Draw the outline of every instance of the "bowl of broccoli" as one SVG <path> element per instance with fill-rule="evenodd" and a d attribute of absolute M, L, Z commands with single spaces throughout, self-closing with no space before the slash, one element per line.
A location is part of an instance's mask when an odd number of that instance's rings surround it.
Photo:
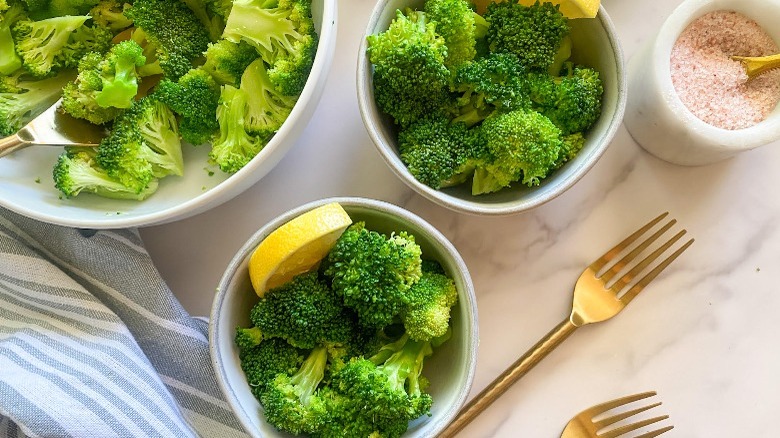
<path fill-rule="evenodd" d="M 112 0 L 74 0 L 52 1 L 9 0 L 0 6 L 0 137 L 14 134 L 25 123 L 61 98 L 60 111 L 104 128 L 106 135 L 98 147 L 30 147 L 0 160 L 0 206 L 46 222 L 83 228 L 117 228 L 165 223 L 191 216 L 223 203 L 257 182 L 280 161 L 307 125 L 323 91 L 335 47 L 337 0 L 185 0 L 142 0 L 127 2 Z"/>
<path fill-rule="evenodd" d="M 619 128 L 625 110 L 626 86 L 623 55 L 614 26 L 602 6 L 595 18 L 568 19 L 552 3 L 538 3 L 527 6 L 514 2 L 497 2 L 478 8 L 468 0 L 380 0 L 373 11 L 359 53 L 357 77 L 358 100 L 362 119 L 380 155 L 403 182 L 429 200 L 458 212 L 482 215 L 503 215 L 521 212 L 551 200 L 575 184 L 598 161 Z"/>
<path fill-rule="evenodd" d="M 468 270 L 456 249 L 441 233 L 419 217 L 393 204 L 361 198 L 336 198 L 312 202 L 292 210 L 272 220 L 247 241 L 230 262 L 220 282 L 211 312 L 209 334 L 211 356 L 218 382 L 228 402 L 251 437 L 282 437 L 294 434 L 333 437 L 354 436 L 423 437 L 434 436 L 451 422 L 466 400 L 474 377 L 478 340 L 476 299 Z M 252 288 L 248 266 L 255 250 L 271 232 L 307 212 L 336 201 L 353 220 L 318 266 L 263 294 L 261 299 Z"/>

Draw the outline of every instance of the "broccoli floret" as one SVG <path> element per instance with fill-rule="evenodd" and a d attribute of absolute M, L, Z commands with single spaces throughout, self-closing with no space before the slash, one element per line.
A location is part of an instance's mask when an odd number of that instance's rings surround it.
<path fill-rule="evenodd" d="M 453 186 L 464 182 L 471 177 L 475 168 L 486 163 L 486 149 L 478 130 L 469 130 L 463 122 L 450 123 L 444 116 L 426 118 L 414 123 L 407 128 L 399 132 L 398 141 L 401 159 L 407 166 L 410 172 L 417 180 L 435 189 Z"/>
<path fill-rule="evenodd" d="M 257 51 L 247 43 L 242 41 L 238 43 L 234 43 L 228 40 L 223 39 L 215 43 L 210 44 L 205 53 L 206 61 L 202 68 L 207 72 L 221 85 L 230 84 L 228 85 L 239 86 L 242 75 L 251 62 L 258 58 Z"/>
<path fill-rule="evenodd" d="M 250 349 L 257 346 L 266 339 L 263 332 L 257 327 L 251 327 L 247 328 L 239 327 L 236 330 L 235 343 L 238 348 L 242 351 Z"/>
<path fill-rule="evenodd" d="M 271 289 L 251 310 L 250 319 L 264 337 L 280 337 L 296 347 L 309 349 L 321 344 L 329 343 L 346 345 L 351 342 L 355 332 L 354 316 L 348 311 L 326 283 L 319 280 L 317 272 L 310 272 L 296 276 L 289 282 L 277 288 Z"/>
<path fill-rule="evenodd" d="M 266 420 L 278 429 L 287 431 L 294 434 L 309 433 L 315 433 L 320 429 L 327 418 L 327 413 L 325 405 L 320 397 L 316 393 L 317 387 L 323 379 L 328 356 L 326 348 L 321 346 L 312 350 L 298 371 L 292 375 L 284 373 L 277 374 L 273 381 L 268 385 L 260 400 L 265 412 Z"/>
<path fill-rule="evenodd" d="M 99 0 L 50 0 L 48 9 L 48 13 L 52 16 L 81 15 L 88 13 L 92 7 L 96 5 Z"/>
<path fill-rule="evenodd" d="M 157 190 L 157 180 L 152 181 L 140 192 L 131 189 L 109 175 L 97 162 L 96 158 L 97 150 L 91 146 L 81 148 L 67 148 L 65 152 L 60 155 L 53 171 L 53 176 L 55 187 L 68 197 L 76 196 L 82 192 L 95 194 L 103 197 L 120 199 L 142 200 Z"/>
<path fill-rule="evenodd" d="M 400 340 L 384 346 L 379 353 L 369 359 L 353 358 L 334 376 L 330 386 L 332 393 L 323 392 L 319 399 L 324 400 L 330 419 L 323 428 L 322 435 L 327 437 L 346 436 L 365 436 L 400 437 L 408 427 L 408 422 L 424 415 L 430 415 L 432 400 L 429 394 L 423 392 L 426 380 L 421 376 L 425 357 L 432 354 L 431 343 L 413 341 L 405 334 Z"/>
<path fill-rule="evenodd" d="M 503 53 L 497 53 L 465 64 L 457 70 L 454 80 L 453 90 L 463 94 L 458 98 L 457 103 L 460 108 L 460 116 L 454 120 L 463 121 L 470 125 L 483 120 L 496 110 L 505 112 L 530 107 L 531 103 L 528 97 L 528 84 L 526 72 L 515 55 Z"/>
<path fill-rule="evenodd" d="M 19 130 L 28 122 L 54 104 L 61 94 L 63 86 L 74 77 L 71 72 L 63 72 L 56 76 L 41 80 L 32 80 L 20 79 L 14 75 L 4 80 L 4 87 L 9 91 L 0 91 L 0 136 L 6 136 L 11 135 Z"/>
<path fill-rule="evenodd" d="M 18 21 L 26 18 L 24 8 L 21 4 L 15 3 L 11 5 L 4 3 L 5 7 L 0 14 L 0 75 L 10 75 L 22 67 L 22 60 L 16 52 L 15 45 L 11 30 L 13 25 Z"/>
<path fill-rule="evenodd" d="M 410 301 L 406 309 L 401 316 L 405 329 L 411 339 L 418 341 L 428 341 L 446 334 L 449 327 L 450 310 L 457 303 L 458 294 L 453 280 L 445 275 L 436 273 L 424 272 L 419 281 L 412 286 L 409 293 Z"/>
<path fill-rule="evenodd" d="M 13 27 L 12 31 L 16 46 L 16 50 L 22 59 L 23 64 L 29 73 L 38 78 L 46 77 L 51 72 L 62 68 L 75 67 L 81 57 L 97 46 L 102 49 L 110 39 L 102 35 L 97 35 L 89 30 L 81 30 L 90 16 L 63 16 L 38 21 L 26 20 L 18 21 Z"/>
<path fill-rule="evenodd" d="M 426 259 L 422 259 L 421 269 L 423 274 L 428 273 L 432 273 L 446 275 L 446 272 L 442 266 L 438 261 L 434 260 Z"/>
<path fill-rule="evenodd" d="M 127 40 L 113 46 L 109 52 L 104 56 L 94 52 L 84 56 L 79 64 L 79 73 L 75 81 L 67 85 L 63 91 L 63 109 L 73 117 L 85 119 L 96 124 L 102 124 L 113 120 L 122 110 L 131 106 L 138 91 L 138 80 L 137 69 L 144 65 L 146 60 L 142 53 L 142 49 L 135 41 Z"/>
<path fill-rule="evenodd" d="M 552 93 L 538 106 L 538 110 L 552 121 L 566 135 L 587 130 L 597 121 L 601 113 L 603 86 L 597 71 L 593 69 L 582 67 L 575 67 L 566 75 L 554 79 L 555 86 Z"/>
<path fill-rule="evenodd" d="M 447 49 L 444 39 L 435 34 L 435 24 L 428 21 L 424 12 L 416 11 L 409 11 L 405 14 L 399 10 L 396 17 L 385 32 L 367 37 L 369 59 L 374 65 L 374 83 L 375 99 L 380 109 L 394 118 L 396 123 L 403 127 L 428 114 L 440 111 L 449 98 L 448 93 L 450 73 L 445 64 Z"/>
<path fill-rule="evenodd" d="M 253 395 L 259 400 L 266 389 L 276 376 L 281 373 L 292 375 L 298 370 L 304 359 L 301 351 L 283 340 L 278 338 L 259 340 L 255 343 L 246 341 L 252 340 L 255 329 L 242 329 L 237 330 L 236 343 L 240 350 L 239 355 L 241 366 Z"/>
<path fill-rule="evenodd" d="M 89 15 L 93 18 L 93 22 L 99 25 L 110 29 L 117 32 L 132 26 L 133 22 L 123 13 L 130 7 L 130 3 L 124 3 L 118 0 L 102 0 L 90 10 Z"/>
<path fill-rule="evenodd" d="M 463 63 L 474 59 L 476 52 L 475 48 L 477 36 L 487 31 L 487 22 L 473 10 L 470 2 L 466 0 L 429 0 L 425 2 L 424 11 L 430 21 L 435 22 L 436 33 L 444 38 L 447 48 L 447 57 L 445 63 L 450 69 L 455 69 Z"/>
<path fill-rule="evenodd" d="M 577 133 L 571 134 L 562 138 L 562 148 L 557 161 L 554 167 L 559 168 L 572 159 L 581 151 L 585 143 L 585 139 L 582 133 Z"/>
<path fill-rule="evenodd" d="M 311 16 L 311 0 L 235 0 L 227 20 L 223 37 L 235 43 L 242 40 L 255 47 L 265 62 L 269 65 L 268 74 L 276 89 L 285 95 L 296 96 L 302 91 L 312 66 L 318 39 Z"/>
<path fill-rule="evenodd" d="M 174 115 L 165 105 L 150 96 L 138 101 L 128 110 L 116 118 L 112 132 L 100 144 L 97 157 L 98 164 L 106 170 L 108 174 L 132 190 L 138 193 L 145 192 L 150 184 L 159 178 L 173 174 L 181 174 L 182 168 L 181 148 Z"/>
<path fill-rule="evenodd" d="M 518 110 L 488 118 L 481 126 L 492 161 L 483 168 L 479 168 L 475 173 L 472 188 L 473 195 L 493 192 L 509 186 L 512 182 L 519 181 L 528 186 L 536 186 L 555 166 L 562 146 L 561 132 L 548 118 L 534 111 Z"/>
<path fill-rule="evenodd" d="M 207 31 L 211 41 L 217 41 L 220 37 L 223 31 L 224 23 L 221 15 L 215 13 L 212 7 L 210 6 L 211 2 L 210 0 L 180 0 L 192 11 L 190 14 L 195 16 L 199 20 L 201 24 Z"/>
<path fill-rule="evenodd" d="M 275 88 L 270 79 L 265 68 L 264 63 L 261 59 L 257 59 L 248 66 L 242 77 L 240 89 L 248 94 L 247 111 L 245 118 L 246 128 L 249 132 L 267 140 L 279 130 L 295 105 L 296 98 L 282 94 Z"/>
<path fill-rule="evenodd" d="M 394 317 L 399 314 L 407 302 L 407 294 L 412 284 L 419 280 L 421 273 L 421 252 L 412 235 L 402 232 L 387 237 L 382 234 L 366 229 L 364 222 L 357 222 L 351 226 L 342 234 L 327 257 L 328 266 L 324 273 L 332 279 L 332 289 L 342 298 L 345 305 L 356 312 L 360 323 L 367 327 L 381 328 L 391 323 Z"/>
<path fill-rule="evenodd" d="M 248 102 L 250 98 L 246 91 L 229 85 L 223 85 L 216 114 L 219 125 L 219 133 L 212 143 L 212 148 L 209 155 L 210 159 L 219 166 L 222 171 L 230 173 L 236 172 L 245 166 L 252 158 L 258 154 L 265 144 L 265 139 L 259 136 L 250 134 L 247 130 L 245 119 L 248 109 Z"/>
<path fill-rule="evenodd" d="M 569 33 L 569 28 L 567 20 L 559 10 L 559 7 L 547 2 L 542 3 L 538 2 L 531 6 L 524 6 L 516 2 L 505 1 L 498 3 L 490 3 L 484 16 L 489 26 L 486 35 L 491 53 L 513 53 L 520 59 L 521 64 L 528 68 L 546 72 L 556 61 L 564 39 Z"/>
<path fill-rule="evenodd" d="M 159 99 L 166 104 L 176 113 L 180 116 L 180 129 L 183 139 L 193 145 L 208 143 L 219 129 L 219 125 L 217 121 L 217 110 L 220 94 L 220 88 L 211 76 L 205 71 L 201 69 L 192 69 L 176 82 L 166 79 L 160 82 L 154 94 Z"/>
<path fill-rule="evenodd" d="M 156 56 L 162 70 L 170 80 L 176 80 L 188 72 L 192 67 L 192 62 L 201 56 L 208 46 L 210 39 L 208 31 L 193 14 L 186 4 L 179 0 L 135 0 L 130 8 L 124 14 L 133 21 L 135 26 L 143 30 L 145 38 L 156 48 Z"/>

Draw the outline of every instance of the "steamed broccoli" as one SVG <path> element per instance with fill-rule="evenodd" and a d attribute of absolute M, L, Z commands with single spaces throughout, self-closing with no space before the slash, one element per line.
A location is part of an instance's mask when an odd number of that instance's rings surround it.
<path fill-rule="evenodd" d="M 18 21 L 26 18 L 24 7 L 18 3 L 9 4 L 5 3 L 5 8 L 0 13 L 0 75 L 7 75 L 11 74 L 22 67 L 22 60 L 16 52 L 11 30 L 13 25 Z"/>
<path fill-rule="evenodd" d="M 261 59 L 257 59 L 248 66 L 242 76 L 240 88 L 248 94 L 247 111 L 245 118 L 246 128 L 249 132 L 267 140 L 278 131 L 292 110 L 296 101 L 295 97 L 286 96 L 275 88 Z"/>
<path fill-rule="evenodd" d="M 124 14 L 133 21 L 135 26 L 143 30 L 143 35 L 156 50 L 156 56 L 162 70 L 170 80 L 175 80 L 187 73 L 192 67 L 192 62 L 201 56 L 211 41 L 207 30 L 193 14 L 186 4 L 179 0 L 135 0 L 132 5 Z"/>
<path fill-rule="evenodd" d="M 157 181 L 153 180 L 140 192 L 126 186 L 108 174 L 97 162 L 97 150 L 93 147 L 83 147 L 81 148 L 66 148 L 65 152 L 60 155 L 53 171 L 53 176 L 55 187 L 68 197 L 76 196 L 82 192 L 95 194 L 106 198 L 141 200 L 146 198 L 157 189 Z"/>
<path fill-rule="evenodd" d="M 554 84 L 548 95 L 537 98 L 537 110 L 546 116 L 566 135 L 587 130 L 597 121 L 601 113 L 601 99 L 603 92 L 603 86 L 598 72 L 592 69 L 578 66 L 569 69 L 566 75 L 553 79 Z"/>
<path fill-rule="evenodd" d="M 579 132 L 562 137 L 561 150 L 557 161 L 554 168 L 559 168 L 572 159 L 581 151 L 585 144 L 585 139 L 581 132 Z"/>
<path fill-rule="evenodd" d="M 38 21 L 26 20 L 19 21 L 13 26 L 12 31 L 16 46 L 16 50 L 22 59 L 23 64 L 26 70 L 35 77 L 41 78 L 47 76 L 53 71 L 57 71 L 64 68 L 72 68 L 77 66 L 80 59 L 89 52 L 97 52 L 102 53 L 108 50 L 113 34 L 107 29 L 100 26 L 89 26 L 85 24 L 90 16 L 62 16 Z"/>
<path fill-rule="evenodd" d="M 63 109 L 73 117 L 85 119 L 96 124 L 102 124 L 112 120 L 123 110 L 131 106 L 138 91 L 138 80 L 137 69 L 144 65 L 146 59 L 142 53 L 142 49 L 135 41 L 129 40 L 115 45 L 104 57 L 94 51 L 85 56 L 79 64 L 79 73 L 75 81 L 67 85 L 63 91 Z"/>
<path fill-rule="evenodd" d="M 429 394 L 423 391 L 428 382 L 421 375 L 425 358 L 432 353 L 431 343 L 411 340 L 408 335 L 404 335 L 398 341 L 385 345 L 380 352 L 368 359 L 358 357 L 351 360 L 339 371 L 334 375 L 330 386 L 332 395 L 325 391 L 319 398 L 325 405 L 330 417 L 321 431 L 323 437 L 350 436 L 366 436 L 399 437 L 407 430 L 409 421 L 424 415 L 430 415 L 432 400 Z"/>
<path fill-rule="evenodd" d="M 259 399 L 276 376 L 281 373 L 292 375 L 298 370 L 304 359 L 300 349 L 292 346 L 282 339 L 276 338 L 253 342 L 246 342 L 247 333 L 257 329 L 238 329 L 236 337 L 236 343 L 239 348 L 239 357 L 242 369 L 252 392 L 255 397 Z"/>
<path fill-rule="evenodd" d="M 239 86 L 242 75 L 251 62 L 258 58 L 258 53 L 254 48 L 245 42 L 234 43 L 226 39 L 222 39 L 215 43 L 210 44 L 205 53 L 205 63 L 202 68 L 212 76 L 216 82 L 222 85 L 228 84 L 235 86 Z"/>
<path fill-rule="evenodd" d="M 302 91 L 312 66 L 318 39 L 311 16 L 311 0 L 235 0 L 225 26 L 223 38 L 235 43 L 243 40 L 253 46 L 268 65 L 268 75 L 275 88 L 285 95 L 296 96 Z"/>
<path fill-rule="evenodd" d="M 562 43 L 569 32 L 567 20 L 558 9 L 559 7 L 547 2 L 542 3 L 538 2 L 531 6 L 524 6 L 516 2 L 505 1 L 498 3 L 490 3 L 484 15 L 485 19 L 489 25 L 487 32 L 487 40 L 491 53 L 512 53 L 518 57 L 522 65 L 529 69 L 535 69 L 541 71 L 546 71 L 560 58 L 559 51 L 566 51 L 571 49 Z"/>
<path fill-rule="evenodd" d="M 6 77 L 3 82 L 4 91 L 0 89 L 0 136 L 6 136 L 11 135 L 20 129 L 28 122 L 56 102 L 61 93 L 63 88 L 73 77 L 72 72 L 63 72 L 56 76 L 41 80 L 30 80 L 16 76 Z"/>
<path fill-rule="evenodd" d="M 95 23 L 99 25 L 110 29 L 116 32 L 132 26 L 132 21 L 123 13 L 130 7 L 130 3 L 123 3 L 118 0 L 102 0 L 92 8 L 89 13 Z"/>
<path fill-rule="evenodd" d="M 183 164 L 180 141 L 174 114 L 163 104 L 150 96 L 140 100 L 116 119 L 111 133 L 103 140 L 98 148 L 97 163 L 112 177 L 136 193 L 150 195 L 148 188 L 160 178 L 169 175 L 181 175 L 183 171 Z"/>
<path fill-rule="evenodd" d="M 401 316 L 406 331 L 411 339 L 418 341 L 427 341 L 445 335 L 449 327 L 450 313 L 451 308 L 457 303 L 458 297 L 457 290 L 452 279 L 442 274 L 424 272 L 419 280 L 411 287 L 409 295 L 409 303 Z"/>
<path fill-rule="evenodd" d="M 265 138 L 249 133 L 245 118 L 248 110 L 248 102 L 250 98 L 246 91 L 229 85 L 223 85 L 220 96 L 219 105 L 217 109 L 217 118 L 219 126 L 219 134 L 214 138 L 209 156 L 210 160 L 217 164 L 223 172 L 236 173 L 261 151 L 265 144 Z"/>
<path fill-rule="evenodd" d="M 417 180 L 435 189 L 461 184 L 471 177 L 475 168 L 484 164 L 486 157 L 486 149 L 478 130 L 468 130 L 465 124 L 457 122 L 452 123 L 443 116 L 425 118 L 412 124 L 406 129 L 399 132 L 398 142 L 401 159 L 407 166 L 410 172 Z"/>
<path fill-rule="evenodd" d="M 153 94 L 180 116 L 180 129 L 183 139 L 193 145 L 198 145 L 208 142 L 220 128 L 217 119 L 217 109 L 220 93 L 219 87 L 212 77 L 204 69 L 192 69 L 175 82 L 168 79 L 162 80 Z"/>
<path fill-rule="evenodd" d="M 536 112 L 527 110 L 518 110 L 489 118 L 484 122 L 481 128 L 485 137 L 488 150 L 491 156 L 491 162 L 475 172 L 472 188 L 474 194 L 490 193 L 509 186 L 512 182 L 519 181 L 528 186 L 538 185 L 540 180 L 548 175 L 555 167 L 562 146 L 560 130 L 546 117 Z"/>
<path fill-rule="evenodd" d="M 317 432 L 326 420 L 326 407 L 322 400 L 316 393 L 317 387 L 323 379 L 328 356 L 326 348 L 321 346 L 313 349 L 295 374 L 279 373 L 266 387 L 260 398 L 267 421 L 277 428 L 296 434 Z"/>
<path fill-rule="evenodd" d="M 211 41 L 217 41 L 220 37 L 224 27 L 224 23 L 221 15 L 217 14 L 211 7 L 212 3 L 210 0 L 180 0 L 191 10 L 190 14 L 195 16 L 199 20 L 201 24 L 207 31 Z"/>
<path fill-rule="evenodd" d="M 435 22 L 435 32 L 445 40 L 447 48 L 447 55 L 445 63 L 449 69 L 455 69 L 463 63 L 472 60 L 476 55 L 476 40 L 484 35 L 487 30 L 487 22 L 472 9 L 472 4 L 466 0 L 426 0 L 424 10 L 429 21 Z"/>
<path fill-rule="evenodd" d="M 428 114 L 439 112 L 449 99 L 448 92 L 450 73 L 445 63 L 448 54 L 444 39 L 435 33 L 435 24 L 428 21 L 425 13 L 420 11 L 409 11 L 405 14 L 399 10 L 388 30 L 380 34 L 368 36 L 368 56 L 374 67 L 374 86 L 376 102 L 380 109 L 394 118 L 397 124 L 403 127 Z"/>
<path fill-rule="evenodd" d="M 354 316 L 348 311 L 326 283 L 319 280 L 317 272 L 309 272 L 297 276 L 287 283 L 277 288 L 272 289 L 251 309 L 250 320 L 266 338 L 280 337 L 294 346 L 309 349 L 318 345 L 331 344 L 339 344 L 346 345 L 350 343 L 355 332 Z"/>
<path fill-rule="evenodd" d="M 421 273 L 421 249 L 415 242 L 414 237 L 404 232 L 394 234 L 389 237 L 374 231 L 366 230 L 364 222 L 357 222 L 351 226 L 342 234 L 329 254 L 327 260 L 328 265 L 324 273 L 332 279 L 332 288 L 343 300 L 345 305 L 355 311 L 361 324 L 367 327 L 381 328 L 389 324 L 402 310 L 408 301 L 407 294 L 412 284 L 419 280 Z"/>

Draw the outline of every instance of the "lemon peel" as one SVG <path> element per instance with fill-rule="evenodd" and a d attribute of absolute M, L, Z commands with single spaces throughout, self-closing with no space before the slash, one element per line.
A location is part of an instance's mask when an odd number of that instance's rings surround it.
<path fill-rule="evenodd" d="M 543 0 L 556 5 L 560 5 L 560 12 L 566 17 L 570 19 L 587 18 L 596 18 L 600 4 L 600 0 Z M 536 3 L 537 0 L 520 0 L 519 3 L 525 6 L 531 6 Z"/>
<path fill-rule="evenodd" d="M 285 284 L 297 275 L 315 268 L 331 249 L 346 228 L 353 223 L 351 219 L 339 203 L 330 203 L 313 209 L 296 217 L 270 233 L 258 246 L 251 255 L 248 267 L 251 283 L 258 296 L 263 297 L 266 291 Z"/>

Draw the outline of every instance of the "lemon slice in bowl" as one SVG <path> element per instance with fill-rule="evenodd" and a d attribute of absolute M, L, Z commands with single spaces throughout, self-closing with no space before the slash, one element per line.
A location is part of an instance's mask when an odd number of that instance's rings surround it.
<path fill-rule="evenodd" d="M 311 210 L 289 221 L 269 234 L 257 247 L 250 258 L 248 269 L 251 282 L 256 293 L 261 297 L 270 289 L 280 286 L 299 274 L 311 270 L 324 258 L 344 231 L 353 222 L 339 203 L 330 203 Z"/>
<path fill-rule="evenodd" d="M 584 18 L 595 18 L 598 12 L 600 4 L 600 0 L 543 0 L 556 5 L 560 5 L 560 12 L 566 17 L 571 19 Z M 525 6 L 531 6 L 538 0 L 520 0 L 519 3 Z"/>

